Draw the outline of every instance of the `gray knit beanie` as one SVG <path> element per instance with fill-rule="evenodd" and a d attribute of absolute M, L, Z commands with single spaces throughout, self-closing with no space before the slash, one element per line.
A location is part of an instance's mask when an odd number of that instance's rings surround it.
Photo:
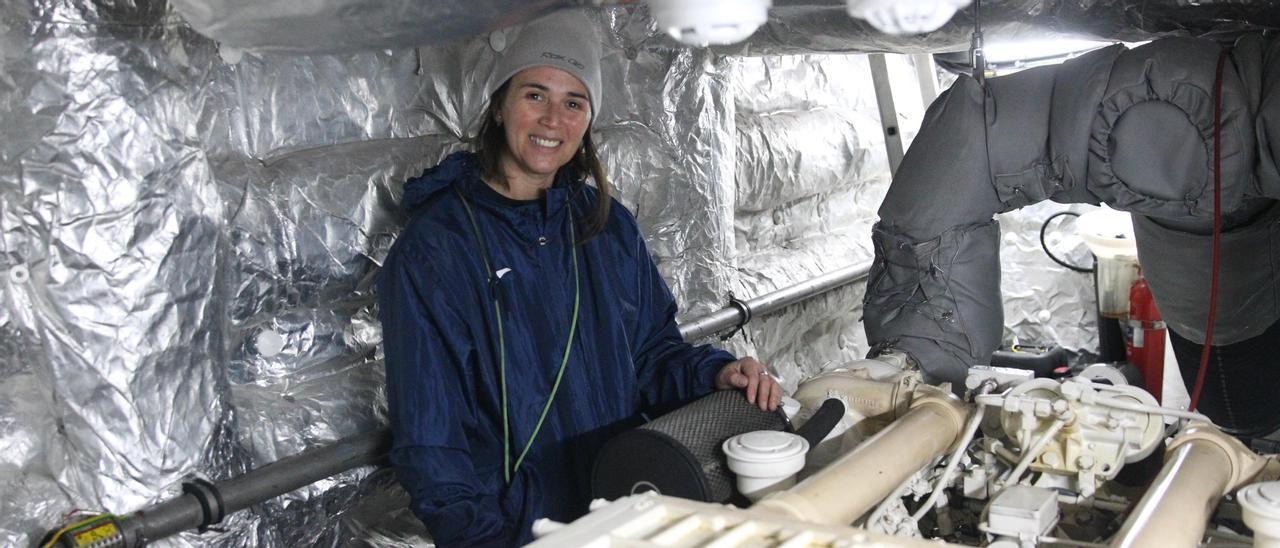
<path fill-rule="evenodd" d="M 591 120 L 595 118 L 601 103 L 601 78 L 600 73 L 601 41 L 596 32 L 596 25 L 580 8 L 556 12 L 528 23 L 507 33 L 506 46 L 502 49 L 493 74 L 486 89 L 486 100 L 503 84 L 524 69 L 537 66 L 549 66 L 563 70 L 578 78 L 587 88 L 591 105 Z"/>

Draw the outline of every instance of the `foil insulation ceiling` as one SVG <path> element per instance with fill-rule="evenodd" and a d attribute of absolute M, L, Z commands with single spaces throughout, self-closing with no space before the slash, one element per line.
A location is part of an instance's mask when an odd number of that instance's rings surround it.
<path fill-rule="evenodd" d="M 1228 34 L 1267 28 L 1280 28 L 1280 0 L 1190 2 L 1182 0 L 987 0 L 981 3 L 981 25 L 987 42 L 1072 37 L 1129 42 L 1143 41 L 1166 36 L 1185 35 Z M 957 13 L 950 22 L 933 32 L 920 35 L 886 35 L 877 31 L 866 22 L 848 17 L 844 12 L 844 1 L 796 0 L 774 0 L 769 22 L 744 43 L 733 48 L 742 53 L 759 54 L 866 51 L 887 51 L 903 53 L 963 51 L 969 47 L 974 24 L 974 10 L 972 5 Z"/>
<path fill-rule="evenodd" d="M 228 47 L 258 51 L 309 53 L 340 53 L 409 46 L 447 44 L 530 20 L 558 8 L 594 4 L 583 0 L 382 0 L 372 2 L 365 0 L 169 0 L 192 28 Z"/>
<path fill-rule="evenodd" d="M 631 0 L 393 0 L 374 2 L 363 0 L 169 0 L 195 30 L 220 42 L 224 47 L 252 51 L 324 53 L 358 52 L 371 49 L 444 44 L 527 21 L 556 9 L 579 6 L 632 4 Z M 987 38 L 1012 39 L 1068 35 L 1131 42 L 1171 35 L 1229 33 L 1249 29 L 1280 27 L 1280 0 L 1239 0 L 1192 2 L 1184 0 L 988 0 L 982 3 L 982 22 Z M 918 35 L 885 35 L 866 22 L 847 16 L 845 0 L 773 0 L 769 22 L 743 43 L 718 49 L 723 53 L 757 55 L 826 52 L 930 52 L 966 50 L 974 22 L 972 7 L 963 10 L 936 32 Z M 651 40 L 670 46 L 675 42 L 663 34 Z"/>
<path fill-rule="evenodd" d="M 415 3 L 396 4 L 411 25 L 374 26 L 351 1 L 288 3 L 308 17 L 271 19 L 262 15 L 287 3 L 174 0 L 21 0 L 0 3 L 0 407 L 0 545 L 28 545 L 73 509 L 125 513 L 174 495 L 189 476 L 226 479 L 284 456 L 384 425 L 381 355 L 371 283 L 404 218 L 397 207 L 403 181 L 464 145 L 474 129 L 494 52 L 478 30 L 526 19 L 564 3 L 469 2 L 416 19 Z M 893 41 L 820 32 L 823 16 L 785 16 L 806 6 L 778 1 L 783 18 L 762 30 L 738 55 L 678 46 L 657 31 L 642 6 L 598 12 L 606 39 L 603 105 L 596 127 L 603 157 L 623 203 L 635 211 L 661 269 L 688 318 L 722 307 L 729 293 L 752 297 L 870 257 L 869 231 L 890 177 L 865 55 L 765 55 L 774 52 L 908 48 Z M 368 468 L 345 473 L 232 516 L 216 531 L 186 533 L 161 544 L 210 546 L 409 545 L 422 540 L 389 471 Z M 787 384 L 862 356 L 861 285 L 855 284 L 749 325 L 729 346 L 772 362 Z M 1051 310 L 1051 325 L 1077 325 L 1089 304 L 1075 285 L 1053 282 L 1014 294 L 1007 322 L 1016 329 L 1042 329 L 1041 310 Z M 903 128 L 916 127 L 923 112 L 911 66 L 894 56 L 890 63 Z M 300 25 L 329 9 L 345 14 L 345 32 L 318 32 Z M 1040 253 L 1016 238 L 1007 247 L 1028 254 Z M 282 42 L 254 44 L 270 29 Z M 933 42 L 950 45 L 960 27 Z"/>

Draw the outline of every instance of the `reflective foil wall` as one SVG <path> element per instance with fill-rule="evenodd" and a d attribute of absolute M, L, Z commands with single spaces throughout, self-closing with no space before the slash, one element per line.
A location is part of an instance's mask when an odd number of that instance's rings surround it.
<path fill-rule="evenodd" d="M 19 0 L 0 3 L 0 469 L 0 545 L 28 545 L 72 509 L 124 513 L 170 497 L 193 475 L 220 479 L 384 424 L 380 338 L 372 291 L 377 269 L 404 220 L 396 208 L 403 181 L 456 149 L 473 133 L 493 55 L 485 36 L 441 46 L 396 48 L 334 55 L 241 54 L 197 34 L 162 0 Z M 606 164 L 624 203 L 634 211 L 687 319 L 722 307 L 730 293 L 749 298 L 870 257 L 869 230 L 889 178 L 866 56 L 856 55 L 733 56 L 677 45 L 658 35 L 641 7 L 598 12 L 606 44 L 604 100 L 596 128 Z M 423 542 L 390 473 L 371 469 L 350 471 L 230 517 L 219 529 L 171 538 L 160 545 L 258 546 L 403 545 Z M 803 377 L 859 357 L 866 351 L 859 322 L 862 286 L 856 284 L 750 325 L 728 347 L 770 361 L 791 389 Z M 917 127 L 923 108 L 905 57 L 889 58 L 903 128 Z"/>
<path fill-rule="evenodd" d="M 873 255 L 870 240 L 871 227 L 891 177 L 867 55 L 850 54 L 735 57 L 737 72 L 733 90 L 736 111 L 737 177 L 734 223 L 737 276 L 732 289 L 737 296 L 756 296 L 850 265 L 869 262 Z M 793 390 L 800 380 L 864 356 L 867 348 L 860 321 L 863 284 L 858 282 L 753 322 L 729 344 L 738 354 L 754 354 L 777 369 L 785 388 Z M 905 56 L 886 56 L 905 144 L 914 136 L 924 109 L 914 71 Z"/>

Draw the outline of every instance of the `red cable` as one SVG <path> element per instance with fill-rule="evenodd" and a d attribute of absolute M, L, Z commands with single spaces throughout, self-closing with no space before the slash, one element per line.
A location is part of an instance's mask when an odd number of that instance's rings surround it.
<path fill-rule="evenodd" d="M 1217 63 L 1215 80 L 1214 103 L 1214 210 L 1212 244 L 1212 266 L 1208 316 L 1200 363 L 1193 390 L 1190 395 L 1190 410 L 1196 410 L 1201 394 L 1209 363 L 1212 346 L 1212 338 L 1216 315 L 1220 260 L 1221 216 L 1221 94 L 1224 67 L 1230 48 L 1224 48 Z"/>

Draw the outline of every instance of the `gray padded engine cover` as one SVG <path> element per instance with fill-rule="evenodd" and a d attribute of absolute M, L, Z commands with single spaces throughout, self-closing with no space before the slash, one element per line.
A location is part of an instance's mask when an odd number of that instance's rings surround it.
<path fill-rule="evenodd" d="M 928 383 L 952 382 L 954 389 L 961 390 L 970 365 L 987 362 L 1000 341 L 1003 313 L 999 289 L 999 225 L 990 219 L 984 223 L 954 227 L 933 240 L 917 242 L 875 227 L 873 234 L 876 256 L 869 278 L 864 307 L 864 323 L 869 341 L 881 348 L 896 348 L 906 351 L 920 366 Z"/>
<path fill-rule="evenodd" d="M 1259 152 L 1257 172 L 1258 182 L 1257 194 L 1274 199 L 1280 199 L 1280 154 L 1280 39 L 1273 38 L 1265 48 L 1259 48 L 1264 50 L 1260 80 L 1261 90 L 1257 117 L 1255 123 L 1257 146 Z"/>
<path fill-rule="evenodd" d="M 1214 345 L 1228 345 L 1260 335 L 1280 317 L 1280 277 L 1276 274 L 1280 261 L 1280 205 L 1273 201 L 1271 208 L 1249 224 L 1224 233 L 1221 239 L 1218 307 L 1213 340 Z M 1211 235 L 1190 233 L 1160 226 L 1154 219 L 1134 214 L 1134 225 L 1140 263 L 1162 317 L 1171 329 L 1183 337 L 1201 345 L 1204 341 L 1210 291 L 1212 255 Z"/>
<path fill-rule="evenodd" d="M 987 80 L 985 88 L 964 75 L 928 109 L 922 128 L 906 155 L 879 211 L 881 219 L 872 232 L 876 255 L 865 299 L 865 329 L 874 355 L 890 348 L 904 351 L 919 363 L 931 382 L 962 380 L 970 365 L 985 363 L 999 343 L 1003 328 L 999 283 L 998 228 L 993 215 L 1046 199 L 1062 202 L 1104 203 L 1136 214 L 1140 257 L 1162 315 L 1185 337 L 1202 340 L 1211 250 L 1209 234 L 1213 216 L 1214 87 L 1221 46 L 1209 39 L 1162 39 L 1130 51 L 1114 45 L 1058 65 Z M 1228 343 L 1260 332 L 1280 317 L 1280 257 L 1274 201 L 1280 190 L 1280 40 L 1248 35 L 1224 64 L 1221 103 L 1221 178 L 1225 233 L 1223 268 L 1233 272 L 1222 277 L 1215 343 Z"/>

